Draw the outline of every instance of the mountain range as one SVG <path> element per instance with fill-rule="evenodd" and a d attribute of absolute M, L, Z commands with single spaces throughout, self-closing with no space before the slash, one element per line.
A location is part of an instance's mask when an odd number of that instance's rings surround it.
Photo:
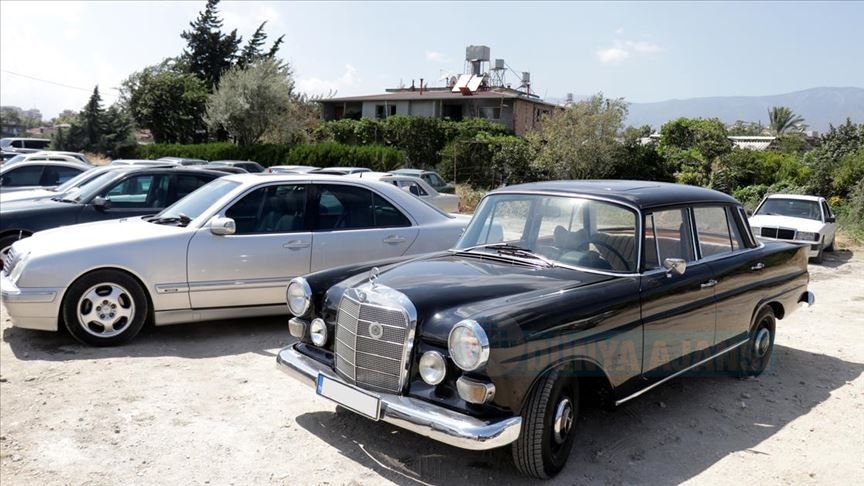
<path fill-rule="evenodd" d="M 629 115 L 624 123 L 634 126 L 650 125 L 657 130 L 667 121 L 681 117 L 717 118 L 730 125 L 738 120 L 761 123 L 768 126 L 768 110 L 775 106 L 786 106 L 802 117 L 809 130 L 815 130 L 821 132 L 828 130 L 830 124 L 839 125 L 849 118 L 854 122 L 864 123 L 864 88 L 854 87 L 818 87 L 784 94 L 760 96 L 727 96 L 675 99 L 665 101 L 644 103 L 629 103 Z M 577 96 L 576 100 L 585 98 Z"/>

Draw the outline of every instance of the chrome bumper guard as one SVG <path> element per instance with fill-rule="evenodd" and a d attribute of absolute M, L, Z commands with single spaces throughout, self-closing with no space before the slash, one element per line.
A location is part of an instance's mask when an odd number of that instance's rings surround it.
<path fill-rule="evenodd" d="M 379 398 L 381 405 L 381 420 L 413 432 L 456 447 L 473 450 L 488 450 L 508 445 L 518 438 L 521 428 L 522 417 L 513 417 L 492 421 L 482 420 L 422 401 L 417 399 L 384 393 L 371 393 Z M 278 353 L 277 364 L 281 370 L 309 387 L 315 388 L 318 375 L 322 374 L 331 379 L 345 383 L 329 367 L 297 351 L 294 344 L 283 349 Z"/>

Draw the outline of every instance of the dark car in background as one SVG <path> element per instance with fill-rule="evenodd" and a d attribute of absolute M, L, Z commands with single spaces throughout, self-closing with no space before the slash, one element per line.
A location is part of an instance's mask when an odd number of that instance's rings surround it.
<path fill-rule="evenodd" d="M 257 173 L 264 172 L 265 168 L 257 162 L 253 161 L 244 161 L 222 160 L 214 161 L 208 163 L 205 167 L 217 169 L 220 167 L 239 167 L 250 173 Z"/>
<path fill-rule="evenodd" d="M 69 192 L 54 198 L 31 201 L 14 201 L 0 206 L 0 255 L 5 255 L 12 243 L 36 232 L 61 226 L 97 221 L 154 214 L 159 212 L 198 188 L 226 174 L 222 172 L 177 166 L 160 168 L 132 166 L 107 171 L 77 191 Z M 94 235 L 94 240 L 98 240 L 98 235 Z"/>
<path fill-rule="evenodd" d="M 177 157 L 162 157 L 156 160 L 186 166 L 198 166 L 207 165 L 208 161 L 201 159 L 196 159 Z"/>
<path fill-rule="evenodd" d="M 49 139 L 31 138 L 9 137 L 0 139 L 0 150 L 12 153 L 29 153 L 45 150 L 50 146 L 51 140 Z"/>
<path fill-rule="evenodd" d="M 756 242 L 741 204 L 726 194 L 692 186 L 640 181 L 563 181 L 516 185 L 488 194 L 481 202 L 468 228 L 452 250 L 398 262 L 372 263 L 328 270 L 292 280 L 287 289 L 291 333 L 300 340 L 277 353 L 281 369 L 336 403 L 372 420 L 381 420 L 457 447 L 480 450 L 510 445 L 515 465 L 525 474 L 539 478 L 554 477 L 564 466 L 572 450 L 581 398 L 591 398 L 611 406 L 618 406 L 685 372 L 713 362 L 715 371 L 751 377 L 763 373 L 772 355 L 777 321 L 791 314 L 801 301 L 812 305 L 813 295 L 808 290 L 807 247 L 783 242 Z"/>

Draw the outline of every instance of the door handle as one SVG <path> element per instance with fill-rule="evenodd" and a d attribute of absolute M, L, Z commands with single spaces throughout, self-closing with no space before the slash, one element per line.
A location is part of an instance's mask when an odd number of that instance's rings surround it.
<path fill-rule="evenodd" d="M 751 266 L 750 269 L 752 271 L 760 271 L 764 269 L 765 267 L 764 263 L 760 262 Z"/>
<path fill-rule="evenodd" d="M 384 243 L 392 245 L 404 243 L 406 241 L 407 241 L 405 237 L 394 235 L 390 235 L 386 237 L 385 237 L 383 241 Z"/>
<path fill-rule="evenodd" d="M 701 284 L 701 288 L 705 289 L 706 288 L 711 288 L 717 285 L 717 281 L 713 279 L 706 281 Z"/>
<path fill-rule="evenodd" d="M 293 240 L 284 244 L 282 247 L 291 250 L 297 250 L 307 248 L 310 246 L 310 243 L 302 240 Z"/>

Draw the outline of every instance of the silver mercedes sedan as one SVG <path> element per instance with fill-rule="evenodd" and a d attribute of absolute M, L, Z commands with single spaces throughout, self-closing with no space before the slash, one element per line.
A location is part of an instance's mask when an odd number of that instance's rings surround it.
<path fill-rule="evenodd" d="M 335 266 L 449 249 L 457 240 L 470 218 L 447 214 L 393 185 L 368 180 L 324 175 L 226 175 L 200 188 L 157 215 L 69 226 L 41 232 L 13 244 L 0 277 L 0 296 L 15 327 L 56 331 L 63 322 L 73 336 L 85 343 L 102 347 L 130 341 L 150 318 L 157 326 L 193 321 L 286 314 L 285 288 L 292 277 Z"/>

